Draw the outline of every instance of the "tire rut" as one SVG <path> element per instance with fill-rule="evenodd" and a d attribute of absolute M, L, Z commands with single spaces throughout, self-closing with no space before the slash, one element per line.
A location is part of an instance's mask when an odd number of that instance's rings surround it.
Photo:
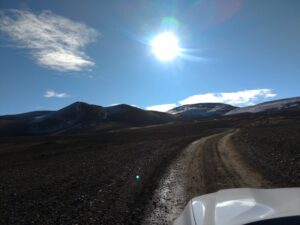
<path fill-rule="evenodd" d="M 177 159 L 170 167 L 160 182 L 158 187 L 154 194 L 153 199 L 146 208 L 145 218 L 142 225 L 171 224 L 180 214 L 189 200 L 194 197 L 208 193 L 214 192 L 221 189 L 245 187 L 269 187 L 270 183 L 259 174 L 255 169 L 250 167 L 240 154 L 232 142 L 231 137 L 239 130 L 230 130 L 202 138 L 190 144 L 180 155 Z"/>

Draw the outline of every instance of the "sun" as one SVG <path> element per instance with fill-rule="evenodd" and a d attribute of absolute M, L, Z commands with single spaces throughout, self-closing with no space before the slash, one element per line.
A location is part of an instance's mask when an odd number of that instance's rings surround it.
<path fill-rule="evenodd" d="M 180 54 L 180 50 L 178 38 L 177 39 L 176 35 L 171 32 L 165 32 L 156 36 L 151 43 L 152 50 L 153 52 L 159 60 L 164 61 L 170 61 L 174 59 Z"/>

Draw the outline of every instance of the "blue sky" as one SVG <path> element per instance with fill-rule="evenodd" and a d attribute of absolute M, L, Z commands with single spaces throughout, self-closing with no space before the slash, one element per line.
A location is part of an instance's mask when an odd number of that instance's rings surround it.
<path fill-rule="evenodd" d="M 77 101 L 81 101 L 104 106 L 121 103 L 125 103 L 151 109 L 164 110 L 177 105 L 201 102 L 222 102 L 242 106 L 269 100 L 296 96 L 300 96 L 300 1 L 296 0 L 180 0 L 152 1 L 140 0 L 82 1 L 76 0 L 54 1 L 10 1 L 0 1 L 0 69 L 0 115 L 39 110 L 55 110 Z M 169 29 L 178 36 L 181 48 L 185 49 L 184 53 L 172 61 L 162 62 L 151 51 L 150 41 L 157 35 Z"/>

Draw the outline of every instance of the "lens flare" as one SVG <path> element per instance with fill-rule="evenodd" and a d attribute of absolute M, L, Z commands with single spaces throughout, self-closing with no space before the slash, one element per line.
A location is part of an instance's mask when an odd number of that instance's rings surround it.
<path fill-rule="evenodd" d="M 175 17 L 167 16 L 162 19 L 161 25 L 161 29 L 168 30 L 178 30 L 179 28 L 179 22 Z"/>

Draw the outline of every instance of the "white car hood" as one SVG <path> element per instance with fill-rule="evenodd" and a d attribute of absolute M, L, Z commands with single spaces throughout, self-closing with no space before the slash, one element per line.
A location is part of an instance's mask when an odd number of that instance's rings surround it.
<path fill-rule="evenodd" d="M 261 189 L 241 188 L 235 189 L 222 190 L 215 193 L 209 194 L 194 198 L 189 202 L 181 215 L 174 223 L 174 225 L 241 225 L 257 221 L 274 218 L 300 215 L 300 188 Z"/>

